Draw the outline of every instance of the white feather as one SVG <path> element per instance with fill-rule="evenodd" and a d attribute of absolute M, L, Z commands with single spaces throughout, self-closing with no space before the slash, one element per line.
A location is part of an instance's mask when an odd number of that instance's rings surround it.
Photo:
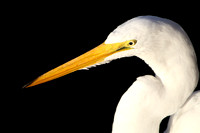
<path fill-rule="evenodd" d="M 134 39 L 137 40 L 137 44 L 133 48 L 133 49 L 116 53 L 105 58 L 103 62 L 84 68 L 84 69 L 88 70 L 89 68 L 108 63 L 112 60 L 124 57 L 137 56 L 143 60 L 152 68 L 156 75 L 155 77 L 149 75 L 138 78 L 122 97 L 117 107 L 114 120 L 112 133 L 159 133 L 159 125 L 163 118 L 177 112 L 178 114 L 173 116 L 171 122 L 173 124 L 170 132 L 171 133 L 181 133 L 178 131 L 196 133 L 200 131 L 200 126 L 196 126 L 197 125 L 196 121 L 199 121 L 200 112 L 195 109 L 190 111 L 190 114 L 185 117 L 180 117 L 180 113 L 183 113 L 185 109 L 192 108 L 197 102 L 192 102 L 189 107 L 186 103 L 185 107 L 181 108 L 192 93 L 197 85 L 199 77 L 199 74 L 196 57 L 192 44 L 189 38 L 182 28 L 176 23 L 170 20 L 152 16 L 140 16 L 132 19 L 119 26 L 112 32 L 109 35 L 104 44 L 112 44 Z M 190 121 L 190 123 L 179 124 L 181 119 L 185 121 Z M 137 71 L 137 67 L 133 66 L 133 71 Z M 180 129 L 186 129 L 185 126 L 188 126 L 187 130 L 178 130 Z M 195 117 L 192 115 L 195 110 Z M 190 128 L 195 126 L 195 129 Z M 168 128 L 170 130 L 170 123 Z M 199 97 L 198 102 L 200 102 Z M 189 103 L 191 103 L 189 99 Z M 174 130 L 174 128 L 178 129 Z"/>

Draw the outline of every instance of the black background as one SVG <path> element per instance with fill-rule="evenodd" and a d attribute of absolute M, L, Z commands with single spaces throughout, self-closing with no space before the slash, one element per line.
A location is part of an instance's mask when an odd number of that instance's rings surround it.
<path fill-rule="evenodd" d="M 4 77 L 6 86 L 2 85 L 2 106 L 2 110 L 6 110 L 1 116 L 5 118 L 2 126 L 8 130 L 23 131 L 52 131 L 57 132 L 61 131 L 76 132 L 110 133 L 112 129 L 112 125 L 115 109 L 119 100 L 122 95 L 136 79 L 139 76 L 153 74 L 152 70 L 141 60 L 136 57 L 126 58 L 113 61 L 111 63 L 93 68 L 88 71 L 78 71 L 50 82 L 26 89 L 22 89 L 23 86 L 37 77 L 51 69 L 68 61 L 78 56 L 95 47 L 105 41 L 108 34 L 114 30 L 117 26 L 134 17 L 144 15 L 154 15 L 170 19 L 180 24 L 188 34 L 194 46 L 199 61 L 199 30 L 199 9 L 195 8 L 195 4 L 181 3 L 174 5 L 175 3 L 156 2 L 146 3 L 127 2 L 123 1 L 113 3 L 83 2 L 76 1 L 68 3 L 40 2 L 35 2 L 7 3 L 3 12 L 5 18 L 3 20 L 3 37 L 5 46 L 2 52 L 3 61 L 2 66 L 3 66 L 2 73 L 6 73 Z M 161 124 L 161 133 L 166 127 L 165 121 Z"/>

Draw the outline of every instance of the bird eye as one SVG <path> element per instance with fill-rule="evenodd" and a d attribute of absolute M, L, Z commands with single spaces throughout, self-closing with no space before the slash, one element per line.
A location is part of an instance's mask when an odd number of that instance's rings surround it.
<path fill-rule="evenodd" d="M 129 45 L 133 45 L 133 42 L 129 42 Z"/>
<path fill-rule="evenodd" d="M 137 40 L 133 40 L 129 42 L 129 45 L 135 45 L 137 42 Z"/>

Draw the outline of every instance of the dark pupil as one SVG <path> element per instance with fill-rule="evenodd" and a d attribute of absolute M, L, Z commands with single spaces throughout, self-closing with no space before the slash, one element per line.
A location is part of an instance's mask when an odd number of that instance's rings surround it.
<path fill-rule="evenodd" d="M 129 45 L 133 45 L 133 42 L 129 42 Z"/>

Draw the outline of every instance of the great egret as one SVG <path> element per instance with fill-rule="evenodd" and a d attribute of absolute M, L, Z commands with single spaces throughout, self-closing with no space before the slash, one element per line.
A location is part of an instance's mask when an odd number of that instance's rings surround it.
<path fill-rule="evenodd" d="M 113 126 L 113 133 L 159 133 L 159 125 L 163 118 L 173 114 L 178 111 L 192 93 L 197 85 L 199 77 L 199 74 L 196 57 L 192 44 L 189 38 L 182 28 L 176 23 L 170 20 L 153 16 L 141 16 L 132 19 L 117 27 L 114 31 L 110 33 L 105 42 L 88 52 L 54 69 L 42 75 L 25 87 L 29 87 L 46 82 L 78 70 L 92 67 L 98 65 L 110 62 L 112 60 L 123 57 L 137 56 L 146 62 L 153 70 L 156 76 L 147 75 L 138 78 L 130 87 L 121 98 L 116 110 Z M 168 128 L 168 131 L 173 132 L 170 128 Z M 132 71 L 137 69 L 133 67 Z M 195 123 L 198 120 L 194 118 Z"/>

